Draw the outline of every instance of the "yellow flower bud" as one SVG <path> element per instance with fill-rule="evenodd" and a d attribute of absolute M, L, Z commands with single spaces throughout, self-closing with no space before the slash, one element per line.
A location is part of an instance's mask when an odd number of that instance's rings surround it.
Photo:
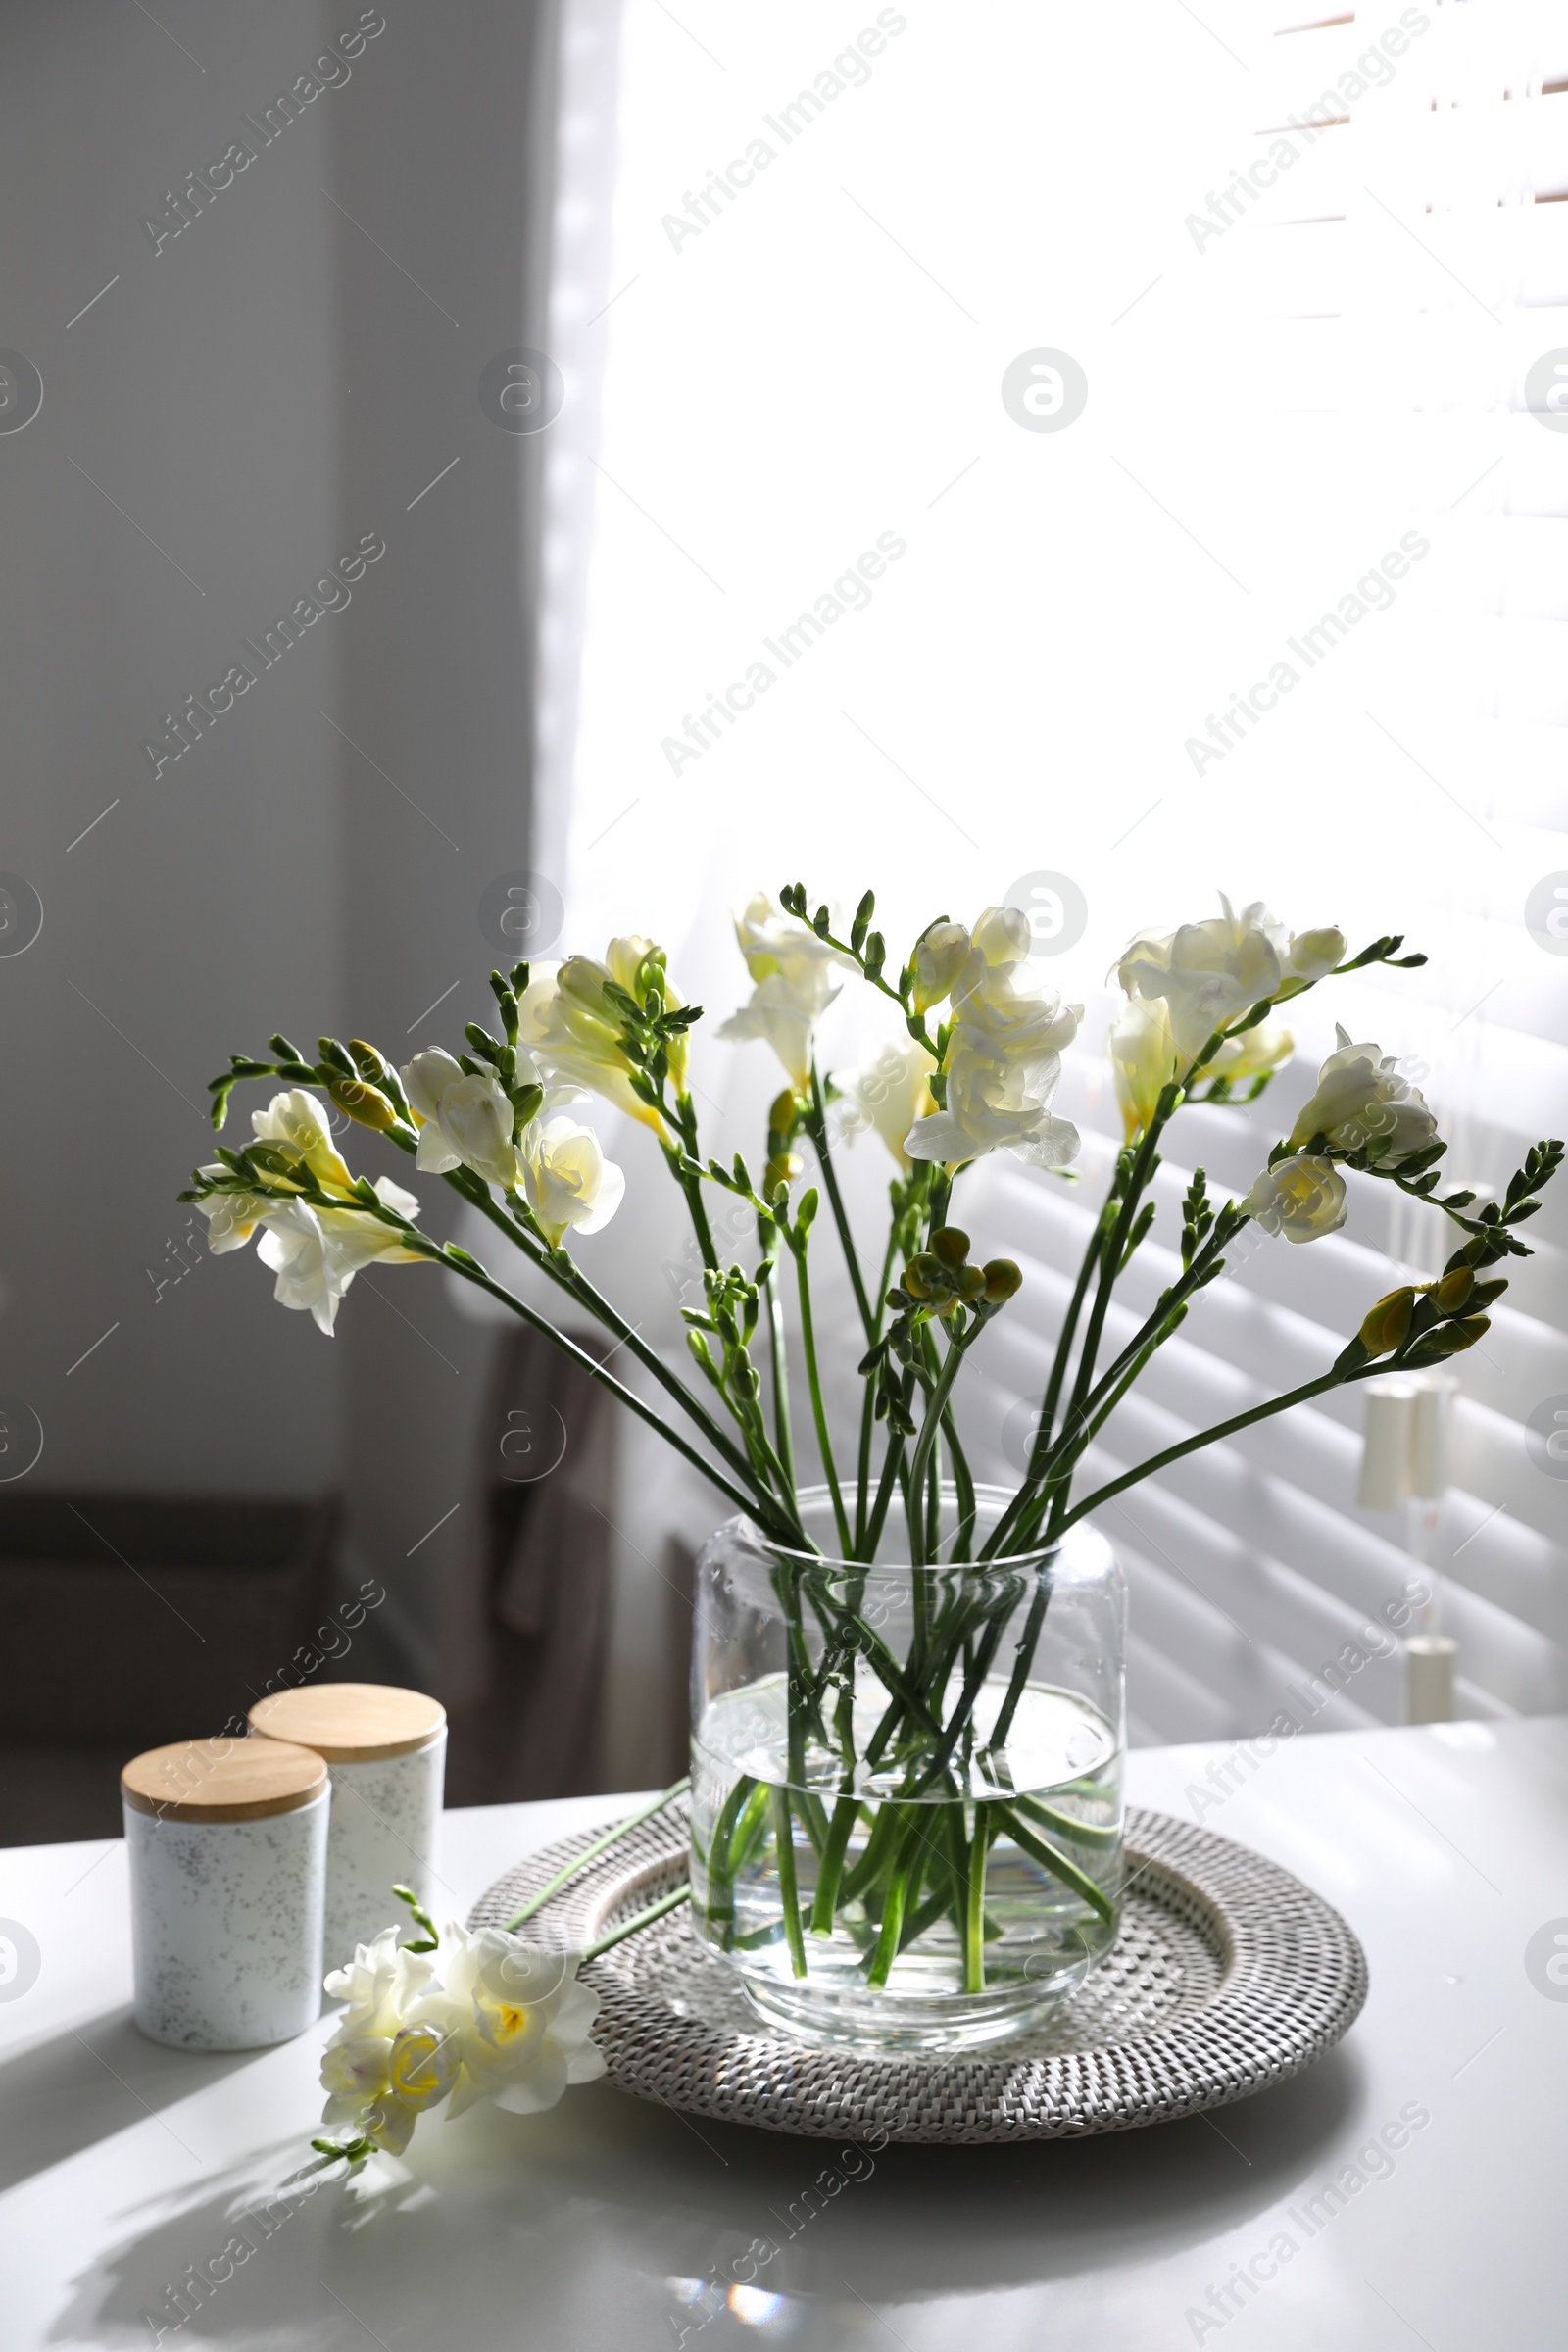
<path fill-rule="evenodd" d="M 1016 1294 L 1022 1283 L 1021 1269 L 1012 1261 L 996 1257 L 984 1265 L 984 1295 L 989 1303 L 1000 1304 Z"/>
<path fill-rule="evenodd" d="M 397 1124 L 399 1115 L 388 1098 L 377 1088 L 362 1080 L 338 1077 L 330 1082 L 327 1090 L 333 1102 L 353 1119 L 374 1130 L 385 1130 Z"/>
<path fill-rule="evenodd" d="M 1430 1334 L 1424 1345 L 1445 1354 L 1461 1352 L 1479 1342 L 1490 1328 L 1490 1317 L 1479 1315 L 1442 1325 Z"/>
<path fill-rule="evenodd" d="M 764 1198 L 770 1199 L 778 1184 L 792 1182 L 804 1172 L 804 1162 L 800 1155 L 792 1152 L 783 1152 L 768 1160 L 764 1173 L 763 1186 Z"/>
<path fill-rule="evenodd" d="M 1415 1289 L 1407 1286 L 1380 1298 L 1364 1319 L 1358 1336 L 1370 1354 L 1375 1356 L 1390 1352 L 1400 1347 L 1408 1336 L 1415 1303 Z"/>
<path fill-rule="evenodd" d="M 956 1228 L 945 1226 L 932 1235 L 930 1246 L 932 1251 L 949 1268 L 962 1267 L 968 1255 L 970 1243 L 968 1235 Z"/>
<path fill-rule="evenodd" d="M 1465 1264 L 1443 1276 L 1435 1286 L 1433 1296 L 1440 1313 L 1446 1315 L 1453 1314 L 1464 1305 L 1475 1286 L 1474 1270 Z"/>
<path fill-rule="evenodd" d="M 798 1100 L 792 1089 L 785 1089 L 776 1097 L 769 1109 L 768 1124 L 771 1132 L 786 1137 L 793 1133 L 799 1109 Z"/>
<path fill-rule="evenodd" d="M 905 1266 L 902 1278 L 903 1287 L 909 1296 L 918 1299 L 928 1299 L 936 1290 L 946 1289 L 942 1279 L 943 1270 L 939 1262 L 928 1253 L 919 1253 Z"/>

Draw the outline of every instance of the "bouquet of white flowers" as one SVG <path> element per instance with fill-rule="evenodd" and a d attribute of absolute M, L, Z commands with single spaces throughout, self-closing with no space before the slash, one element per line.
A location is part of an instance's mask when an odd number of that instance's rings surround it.
<path fill-rule="evenodd" d="M 1094 1823 L 1011 1797 L 1004 1757 L 1051 1602 L 1050 1550 L 1085 1515 L 1154 1471 L 1240 1429 L 1372 1373 L 1437 1364 L 1476 1343 L 1563 1145 L 1539 1143 L 1496 1200 L 1438 1189 L 1444 1146 L 1423 1096 L 1379 1046 L 1341 1035 L 1311 1097 L 1243 1197 L 1214 1200 L 1200 1169 L 1180 1205 L 1179 1267 L 1122 1346 L 1105 1342 L 1114 1289 L 1153 1225 L 1161 1138 L 1183 1103 L 1252 1101 L 1293 1051 L 1276 1008 L 1348 971 L 1424 962 L 1385 936 L 1352 956 L 1336 928 L 1288 934 L 1259 904 L 1130 943 L 1117 967 L 1124 998 L 1108 1039 L 1126 1133 L 1062 1322 L 1023 1477 L 1001 1508 L 981 1512 L 951 1403 L 965 1362 L 1023 1280 L 1010 1257 L 977 1254 L 953 1210 L 965 1172 L 996 1150 L 1052 1174 L 1068 1169 L 1080 1139 L 1052 1103 L 1083 1011 L 1038 985 L 1025 916 L 1005 906 L 928 925 L 894 970 L 867 891 L 846 931 L 798 885 L 753 900 L 736 925 L 753 991 L 719 1034 L 770 1043 L 788 1079 L 770 1108 L 760 1164 L 704 1156 L 687 1063 L 700 1008 L 682 1002 L 660 946 L 637 935 L 547 967 L 491 973 L 498 1028 L 467 1024 L 465 1053 L 423 1050 L 399 1071 L 372 1043 L 322 1038 L 313 1060 L 282 1035 L 213 1082 L 215 1126 L 240 1081 L 280 1082 L 249 1143 L 197 1171 L 192 1192 L 219 1251 L 258 1235 L 279 1298 L 328 1332 L 357 1270 L 372 1261 L 436 1264 L 502 1300 L 675 1447 L 772 1547 L 789 1639 L 788 1755 L 830 1758 L 839 1793 L 829 1808 L 788 1772 L 764 1802 L 756 1775 L 738 1774 L 705 1832 L 699 1913 L 710 1937 L 733 1940 L 736 1871 L 768 1839 L 787 1886 L 776 1933 L 797 1976 L 807 1975 L 810 1936 L 850 1936 L 871 1986 L 884 1984 L 912 1934 L 949 1936 L 965 1990 L 985 1984 L 987 1858 L 1005 1840 L 1110 1926 L 1118 1887 L 1098 1864 Z M 1333 1232 L 1346 1220 L 1348 1169 L 1429 1202 L 1452 1222 L 1457 1246 L 1441 1277 L 1382 1297 L 1319 1376 L 1167 1447 L 1091 1493 L 1074 1494 L 1086 1448 L 1251 1224 L 1294 1245 Z M 599 1291 L 568 1245 L 601 1229 L 621 1203 L 625 1180 L 573 1108 L 593 1096 L 649 1127 L 687 1206 L 704 1265 L 705 1299 L 684 1312 L 697 1383 L 684 1378 Z M 350 1173 L 315 1090 L 458 1194 L 640 1364 L 665 1402 L 658 1409 L 461 1248 L 430 1237 L 401 1186 Z M 862 1404 L 852 1443 L 828 1424 L 812 1310 L 811 1262 L 825 1199 L 863 1328 Z M 828 1121 L 835 1097 L 893 1152 L 888 1224 L 875 1257 L 862 1258 L 841 1194 Z M 898 1007 L 905 1038 L 865 1069 L 824 1075 L 813 1048 L 817 1018 L 851 976 Z M 899 1657 L 861 1604 L 896 1505 L 912 1571 L 972 1566 L 972 1581 L 933 1585 Z M 786 1268 L 792 1268 L 811 1417 L 831 1516 L 831 1558 L 809 1531 L 798 1482 L 785 1349 Z M 898 1802 L 874 1824 L 863 1798 L 868 1752 L 907 1799 L 950 1813 L 943 1837 L 902 1829 Z M 757 1263 L 721 1263 L 707 1204 L 719 1191 L 756 1217 Z M 991 1671 L 1015 1611 L 1020 1628 L 1009 1672 Z M 796 1836 L 812 1883 L 797 1884 Z"/>

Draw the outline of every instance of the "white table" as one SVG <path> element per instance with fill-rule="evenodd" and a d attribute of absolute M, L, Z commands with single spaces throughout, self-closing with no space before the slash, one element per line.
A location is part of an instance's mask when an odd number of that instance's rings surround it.
<path fill-rule="evenodd" d="M 0 1856 L 0 1912 L 29 1927 L 42 1954 L 36 1982 L 0 2011 L 0 2345 L 119 2347 L 162 2343 L 322 2352 L 506 2346 L 510 2352 L 732 2352 L 741 2345 L 1121 2352 L 1197 2343 L 1353 2352 L 1555 2351 L 1568 2341 L 1562 2244 L 1568 2166 L 1568 1989 L 1525 1962 L 1533 1936 L 1568 1915 L 1568 1721 L 1301 1738 L 1250 1770 L 1224 1747 L 1140 1751 L 1131 1760 L 1132 1795 L 1252 1844 L 1306 1879 L 1347 1914 L 1370 1955 L 1372 1996 L 1348 2040 L 1305 2078 L 1215 2117 L 1076 2144 L 862 2154 L 677 2116 L 592 2084 L 537 2119 L 481 2110 L 421 2124 L 407 2159 L 351 2187 L 331 2182 L 244 2226 L 255 2249 L 176 2330 L 171 2293 L 188 2268 L 223 2267 L 240 2209 L 254 2216 L 304 2158 L 318 2110 L 318 2052 L 328 2024 L 275 2051 L 202 2059 L 154 2048 L 131 2026 L 124 1854 L 121 1844 L 23 1848 Z M 592 1799 L 450 1814 L 443 1865 L 455 1913 L 524 1850 L 623 1808 L 626 1800 Z M 1344 2173 L 1388 2126 L 1397 2148 Z M 825 2167 L 839 2187 L 808 2200 Z M 1217 1808 L 1194 1802 L 1231 1782 Z"/>

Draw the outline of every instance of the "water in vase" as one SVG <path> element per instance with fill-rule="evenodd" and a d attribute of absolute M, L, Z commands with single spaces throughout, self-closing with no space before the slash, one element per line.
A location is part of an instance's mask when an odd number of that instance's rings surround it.
<path fill-rule="evenodd" d="M 951 1756 L 930 1740 L 879 1742 L 888 1692 L 866 1674 L 842 1695 L 838 1714 L 791 1725 L 786 1677 L 779 1673 L 719 1696 L 705 1709 L 693 1742 L 693 1917 L 699 1935 L 736 1963 L 756 2005 L 812 2038 L 914 2047 L 983 2042 L 1008 2033 L 1086 1975 L 1116 1935 L 1122 1869 L 1121 1757 L 1112 1726 L 1081 1696 L 1052 1686 L 1026 1685 L 1000 1750 L 987 1743 L 1008 1690 L 1003 1678 L 984 1684 Z M 941 1710 L 946 1722 L 963 1714 L 956 1674 Z"/>

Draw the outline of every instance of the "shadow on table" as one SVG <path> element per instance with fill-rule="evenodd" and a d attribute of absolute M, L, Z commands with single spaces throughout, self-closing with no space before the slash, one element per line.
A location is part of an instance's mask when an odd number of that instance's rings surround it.
<path fill-rule="evenodd" d="M 49 2340 L 118 2347 L 180 2325 L 175 2283 L 227 2271 L 201 2293 L 188 2284 L 184 2343 L 308 2342 L 321 2352 L 367 2340 L 566 2349 L 682 2343 L 705 2352 L 752 2339 L 759 2313 L 785 2324 L 792 2346 L 848 2343 L 886 2337 L 873 2307 L 1019 2288 L 1148 2262 L 1223 2235 L 1289 2195 L 1343 2136 L 1362 2093 L 1358 2060 L 1342 2046 L 1301 2079 L 1214 2116 L 1082 2141 L 957 2149 L 883 2148 L 785 2137 L 680 2116 L 597 2085 L 572 2092 L 552 2114 L 523 2119 L 481 2107 L 450 2128 L 434 2116 L 419 2129 L 407 2159 L 347 2185 L 335 2173 L 280 2194 L 275 2185 L 306 2158 L 309 2130 L 250 2167 L 141 2204 L 127 2198 L 121 2242 L 78 2278 Z"/>
<path fill-rule="evenodd" d="M 140 2034 L 127 2005 L 107 2011 L 21 2051 L 0 2064 L 0 2108 L 7 2120 L 0 2141 L 0 2191 L 9 2188 L 144 2118 L 180 2102 L 258 2056 L 256 2052 L 193 2053 L 165 2049 Z"/>

